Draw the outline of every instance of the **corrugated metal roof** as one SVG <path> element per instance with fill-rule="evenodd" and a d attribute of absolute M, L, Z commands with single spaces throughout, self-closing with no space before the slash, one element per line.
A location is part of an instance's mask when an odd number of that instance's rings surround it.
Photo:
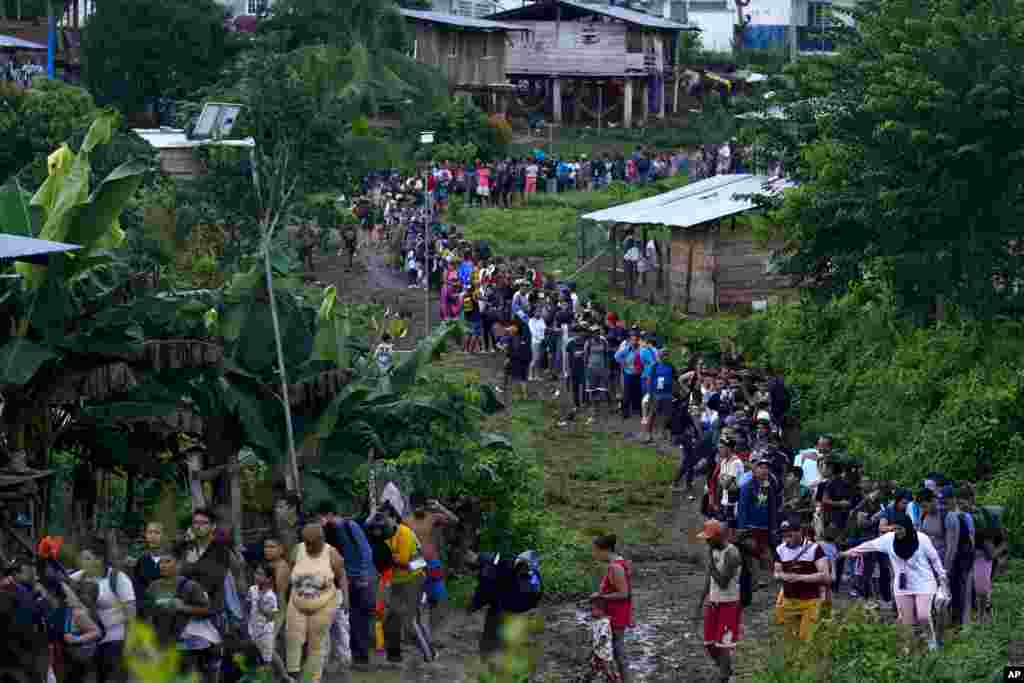
<path fill-rule="evenodd" d="M 583 3 L 572 0 L 558 0 L 558 4 L 584 12 L 593 13 L 618 19 L 631 24 L 652 28 L 699 31 L 699 27 L 682 23 L 659 16 L 621 7 Z M 508 10 L 491 15 L 491 18 L 507 18 L 514 21 L 519 15 L 526 15 L 534 13 L 539 3 L 535 3 Z"/>
<path fill-rule="evenodd" d="M 473 30 L 490 31 L 519 31 L 528 30 L 523 27 L 508 23 L 494 21 L 486 19 L 480 19 L 468 16 L 431 11 L 400 9 L 401 14 L 406 17 L 434 23 L 450 25 Z"/>
<path fill-rule="evenodd" d="M 749 210 L 756 206 L 750 195 L 774 194 L 794 184 L 783 179 L 747 174 L 732 174 L 711 177 L 656 196 L 584 215 L 583 218 L 600 222 L 665 225 L 677 227 L 690 227 Z"/>
<path fill-rule="evenodd" d="M 5 35 L 0 35 L 0 48 L 28 49 L 37 50 L 48 50 L 47 46 L 45 45 L 21 39 L 13 36 Z"/>
<path fill-rule="evenodd" d="M 0 233 L 0 259 L 24 261 L 32 263 L 45 264 L 49 254 L 78 250 L 82 246 L 55 242 L 17 235 Z"/>
<path fill-rule="evenodd" d="M 156 149 L 192 148 L 206 146 L 255 147 L 255 141 L 252 137 L 241 139 L 201 140 L 189 140 L 184 130 L 176 129 L 132 129 L 135 133 Z"/>

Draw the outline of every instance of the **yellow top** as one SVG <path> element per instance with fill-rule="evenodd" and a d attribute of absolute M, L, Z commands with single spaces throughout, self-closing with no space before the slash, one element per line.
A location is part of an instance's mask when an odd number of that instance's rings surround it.
<path fill-rule="evenodd" d="M 414 559 L 419 557 L 419 542 L 414 532 L 406 524 L 400 524 L 394 536 L 385 541 L 391 551 L 394 562 L 398 564 L 407 565 Z M 424 576 L 423 569 L 412 571 L 396 567 L 393 573 L 392 583 L 397 584 L 407 583 Z"/>

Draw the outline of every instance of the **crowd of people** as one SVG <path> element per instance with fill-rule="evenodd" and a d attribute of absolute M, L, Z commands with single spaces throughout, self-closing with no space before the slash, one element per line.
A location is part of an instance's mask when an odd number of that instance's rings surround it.
<path fill-rule="evenodd" d="M 432 609 L 446 600 L 441 548 L 444 529 L 459 520 L 439 502 L 417 492 L 407 499 L 389 482 L 375 511 L 354 518 L 340 516 L 334 503 L 324 503 L 296 524 L 301 541 L 290 548 L 274 534 L 249 545 L 235 545 L 230 529 L 209 509 L 195 509 L 183 540 L 171 539 L 162 521 L 148 522 L 141 551 L 120 561 L 114 558 L 106 538 L 97 538 L 75 551 L 56 538 L 44 538 L 34 555 L 20 557 L 4 570 L 0 593 L 15 596 L 17 622 L 48 642 L 50 680 L 74 683 L 95 677 L 96 683 L 135 679 L 126 667 L 125 645 L 129 630 L 148 623 L 160 646 L 177 650 L 183 669 L 210 683 L 242 680 L 237 654 L 248 660 L 248 670 L 264 668 L 281 681 L 321 681 L 327 666 L 370 671 L 375 650 L 385 654 L 387 665 L 401 665 L 406 642 L 415 642 L 419 655 L 429 662 L 438 657 L 432 639 Z"/>
<path fill-rule="evenodd" d="M 508 208 L 528 204 L 531 196 L 540 193 L 554 194 L 570 191 L 592 191 L 604 188 L 613 182 L 641 184 L 681 175 L 701 179 L 717 175 L 750 172 L 751 152 L 733 139 L 720 144 L 709 144 L 687 149 L 657 150 L 641 147 L 629 154 L 620 153 L 586 154 L 557 157 L 536 149 L 532 156 L 465 163 L 437 161 L 406 178 L 396 171 L 380 171 L 367 175 L 362 182 L 359 195 L 370 211 L 362 212 L 360 218 L 368 217 L 375 206 L 378 218 L 404 203 L 443 212 L 453 199 L 470 206 Z M 781 175 L 781 168 L 773 167 L 772 172 Z"/>
<path fill-rule="evenodd" d="M 571 393 L 574 407 L 563 417 L 563 426 L 586 410 L 592 422 L 600 406 L 619 410 L 624 421 L 639 417 L 641 436 L 650 442 L 664 433 L 681 454 L 674 488 L 700 506 L 705 522 L 699 536 L 708 546 L 706 586 L 698 605 L 706 649 L 726 681 L 733 675 L 733 652 L 742 635 L 743 611 L 756 591 L 776 587 L 775 616 L 789 644 L 814 639 L 816 623 L 838 595 L 862 601 L 867 608 L 891 615 L 929 648 L 940 648 L 947 634 L 972 618 L 990 620 L 992 579 L 1007 548 L 997 509 L 976 505 L 970 482 L 951 482 L 936 472 L 914 489 L 865 477 L 863 465 L 835 450 L 832 437 L 822 436 L 813 449 L 796 450 L 787 430 L 788 392 L 782 378 L 741 370 L 706 368 L 694 358 L 678 371 L 664 341 L 581 297 L 574 283 L 544 273 L 539 263 L 497 257 L 485 244 L 463 240 L 456 226 L 442 226 L 432 217 L 466 181 L 480 183 L 481 175 L 440 164 L 422 184 L 422 200 L 416 209 L 388 213 L 391 229 L 395 229 L 411 287 L 429 286 L 440 291 L 438 316 L 443 320 L 464 319 L 470 331 L 463 351 L 471 353 L 505 353 L 503 392 L 512 398 L 511 385 L 521 385 L 524 398 L 542 378 Z M 596 539 L 593 556 L 609 567 L 594 600 L 594 649 L 588 673 L 611 681 L 630 680 L 622 633 L 632 624 L 630 564 L 615 552 L 614 537 Z M 730 171 L 731 150 L 710 149 L 687 159 L 673 154 L 662 167 L 654 159 L 644 169 L 686 169 L 700 176 Z M 547 162 L 551 191 L 598 187 L 594 163 Z M 612 172 L 630 180 L 635 162 Z M 496 166 L 483 175 L 485 185 L 500 176 Z M 598 166 L 598 179 L 610 168 Z"/>

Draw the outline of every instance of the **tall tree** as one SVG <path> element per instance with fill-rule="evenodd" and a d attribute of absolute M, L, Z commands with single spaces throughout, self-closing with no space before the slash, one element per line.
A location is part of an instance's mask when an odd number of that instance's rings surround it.
<path fill-rule="evenodd" d="M 85 79 L 99 100 L 115 103 L 126 109 L 139 110 L 148 97 L 181 96 L 213 81 L 233 49 L 226 26 L 225 9 L 214 0 L 105 0 L 97 4 L 95 13 L 89 17 L 83 32 L 82 57 Z"/>
<path fill-rule="evenodd" d="M 788 119 L 767 124 L 759 139 L 786 160 L 789 174 L 803 186 L 787 193 L 777 217 L 791 243 L 787 270 L 811 282 L 818 293 L 829 296 L 864 278 L 881 278 L 890 283 L 897 305 L 920 320 L 950 304 L 978 317 L 1024 312 L 1024 214 L 1021 189 L 1024 185 L 1024 123 L 1020 114 L 1024 96 L 1024 35 L 1020 31 L 1024 5 L 997 0 L 873 0 L 855 11 L 857 30 L 834 61 L 802 62 L 791 71 L 797 86 L 786 94 Z"/>

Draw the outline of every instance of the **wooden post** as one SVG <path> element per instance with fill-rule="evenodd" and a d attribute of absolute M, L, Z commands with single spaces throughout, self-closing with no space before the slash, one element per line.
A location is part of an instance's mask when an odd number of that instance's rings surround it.
<path fill-rule="evenodd" d="M 691 304 L 693 275 L 694 259 L 695 243 L 691 240 L 689 244 L 686 279 L 685 292 L 685 311 L 683 312 L 689 313 Z"/>
<path fill-rule="evenodd" d="M 667 80 L 663 77 L 660 78 L 659 104 L 657 117 L 660 119 L 665 119 L 666 115 L 666 105 L 667 89 L 668 85 Z"/>
<path fill-rule="evenodd" d="M 555 76 L 552 80 L 553 119 L 556 124 L 561 124 L 563 115 L 562 108 L 562 100 L 561 79 Z"/>
<path fill-rule="evenodd" d="M 628 76 L 625 80 L 623 110 L 623 128 L 630 128 L 632 124 L 633 89 L 634 79 Z"/>
<path fill-rule="evenodd" d="M 650 117 L 650 77 L 648 76 L 643 78 L 642 89 L 642 107 L 644 124 L 645 126 Z"/>
<path fill-rule="evenodd" d="M 233 533 L 233 540 L 237 547 L 242 545 L 242 529 L 243 521 L 241 480 L 241 467 L 239 457 L 239 451 L 235 450 L 229 457 L 228 476 L 231 522 Z"/>
<path fill-rule="evenodd" d="M 613 290 L 617 283 L 617 268 L 618 254 L 617 231 L 618 224 L 613 223 L 610 228 L 611 256 L 611 261 L 609 279 L 609 288 Z"/>
<path fill-rule="evenodd" d="M 658 291 L 664 292 L 665 288 L 664 267 L 664 251 L 659 240 L 655 240 L 654 245 L 658 263 L 657 274 L 657 282 L 656 284 Z"/>
<path fill-rule="evenodd" d="M 642 228 L 642 243 L 640 250 L 642 257 L 646 260 L 646 246 L 648 242 L 648 225 L 644 224 Z M 640 282 L 641 286 L 646 287 L 647 281 L 647 273 L 646 270 L 640 274 Z"/>

